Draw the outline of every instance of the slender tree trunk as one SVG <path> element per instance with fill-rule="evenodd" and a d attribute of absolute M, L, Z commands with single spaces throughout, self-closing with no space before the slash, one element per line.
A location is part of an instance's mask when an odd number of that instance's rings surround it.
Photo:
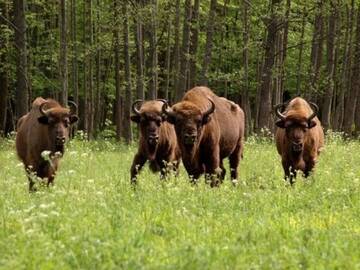
<path fill-rule="evenodd" d="M 151 71 L 150 74 L 149 95 L 149 99 L 156 99 L 157 97 L 158 81 L 158 64 L 157 43 L 157 0 L 150 0 L 151 10 L 151 16 L 149 40 L 150 46 L 150 57 L 151 61 L 150 66 Z"/>
<path fill-rule="evenodd" d="M 296 76 L 296 94 L 300 96 L 301 90 L 302 72 L 303 58 L 304 42 L 304 38 L 306 22 L 307 14 L 306 7 L 304 7 L 303 10 L 303 14 L 301 27 L 300 42 L 299 53 L 298 58 L 298 62 Z"/>
<path fill-rule="evenodd" d="M 211 57 L 213 42 L 214 29 L 216 12 L 217 0 L 211 0 L 209 13 L 206 31 L 206 36 L 205 51 L 202 66 L 200 83 L 203 85 L 208 85 L 208 72 L 209 66 L 211 62 Z"/>
<path fill-rule="evenodd" d="M 101 105 L 101 91 L 100 87 L 101 79 L 101 41 L 100 37 L 101 33 L 100 10 L 101 6 L 100 5 L 100 1 L 98 0 L 96 2 L 97 9 L 96 7 L 96 77 L 96 89 L 94 101 L 94 110 L 93 108 L 94 114 L 94 131 L 96 136 L 100 128 Z"/>
<path fill-rule="evenodd" d="M 122 123 L 121 125 L 122 113 L 122 106 L 121 102 L 122 98 L 121 96 L 120 77 L 120 35 L 119 31 L 120 31 L 119 27 L 120 25 L 119 20 L 120 22 L 119 13 L 119 0 L 115 0 L 114 3 L 114 17 L 115 23 L 114 36 L 115 44 L 114 48 L 115 66 L 115 85 L 116 91 L 115 108 L 114 112 L 115 116 L 116 134 L 116 139 L 119 141 L 121 137 Z"/>
<path fill-rule="evenodd" d="M 286 70 L 285 66 L 287 54 L 288 38 L 289 26 L 289 20 L 291 8 L 291 0 L 287 0 L 286 3 L 286 7 L 285 18 L 282 41 L 281 48 L 282 51 L 281 56 L 281 60 L 279 64 L 280 66 L 280 74 L 279 89 L 280 95 L 281 97 L 284 91 Z"/>
<path fill-rule="evenodd" d="M 324 29 L 323 14 L 324 10 L 323 9 L 323 0 L 320 0 L 317 4 L 317 8 L 318 10 L 315 16 L 313 35 L 312 43 L 311 56 L 311 63 L 309 80 L 310 84 L 308 88 L 311 91 L 308 91 L 307 95 L 318 92 L 318 78 L 319 78 L 322 59 Z"/>
<path fill-rule="evenodd" d="M 280 4 L 281 0 L 272 0 L 271 5 L 271 14 L 270 19 L 267 25 L 267 36 L 265 46 L 265 52 L 264 67 L 262 73 L 260 92 L 260 104 L 259 111 L 258 128 L 257 132 L 261 133 L 263 128 L 269 129 L 270 127 L 271 103 L 271 89 L 272 73 L 272 69 L 274 65 L 275 55 L 276 38 L 278 29 L 278 20 L 276 12 L 276 6 Z"/>
<path fill-rule="evenodd" d="M 71 0 L 71 32 L 73 57 L 72 58 L 72 78 L 73 96 L 74 102 L 79 105 L 79 90 L 78 85 L 79 87 L 78 70 L 78 56 L 77 37 L 77 33 L 76 28 L 77 24 L 76 9 L 76 0 Z"/>
<path fill-rule="evenodd" d="M 178 101 L 177 100 L 176 93 L 176 89 L 178 85 L 180 69 L 180 0 L 176 0 L 175 15 L 174 39 L 175 40 L 174 45 L 174 63 L 173 72 L 174 70 L 173 79 L 173 86 L 175 87 L 174 100 Z"/>
<path fill-rule="evenodd" d="M 327 58 L 326 75 L 327 73 L 325 93 L 322 105 L 322 113 L 321 118 L 324 129 L 326 130 L 330 128 L 330 122 L 332 103 L 334 88 L 335 79 L 334 77 L 335 53 L 336 31 L 337 10 L 334 2 L 331 3 L 331 13 L 328 19 L 327 48 Z"/>
<path fill-rule="evenodd" d="M 28 106 L 29 100 L 28 91 L 29 83 L 27 79 L 27 60 L 26 37 L 26 31 L 25 10 L 25 6 L 26 0 L 14 0 L 14 15 L 15 17 L 14 24 L 17 30 L 15 32 L 15 45 L 17 50 L 16 61 L 16 81 L 15 104 L 15 109 L 16 119 L 17 121 L 20 117 L 28 112 Z"/>
<path fill-rule="evenodd" d="M 59 101 L 63 106 L 67 104 L 68 96 L 68 82 L 67 59 L 67 28 L 66 5 L 66 1 L 64 0 L 60 0 L 60 25 L 59 23 L 60 29 L 60 52 L 59 56 L 60 58 L 59 65 L 60 77 L 61 87 L 61 91 L 59 97 L 60 97 Z"/>
<path fill-rule="evenodd" d="M 185 92 L 186 84 L 186 75 L 188 64 L 188 59 L 190 40 L 190 36 L 191 14 L 191 0 L 186 0 L 185 3 L 185 13 L 183 29 L 183 38 L 182 42 L 180 66 L 180 71 L 178 75 L 179 77 L 178 83 L 176 87 L 176 96 L 175 100 L 177 101 L 181 100 L 181 99 Z"/>
<path fill-rule="evenodd" d="M 190 57 L 189 70 L 189 84 L 190 88 L 194 87 L 196 84 L 196 73 L 197 75 L 196 58 L 198 45 L 199 27 L 198 18 L 199 20 L 199 12 L 200 0 L 195 0 L 194 5 L 192 12 L 191 27 L 191 39 L 189 53 Z"/>
<path fill-rule="evenodd" d="M 124 134 L 124 138 L 126 143 L 130 143 L 132 140 L 132 133 L 130 119 L 130 114 L 132 101 L 131 88 L 131 71 L 129 49 L 129 34 L 128 19 L 127 2 L 124 1 L 122 6 L 123 10 L 123 32 L 124 48 L 125 70 L 125 78 L 126 84 L 125 97 L 124 116 L 123 120 Z"/>
<path fill-rule="evenodd" d="M 245 125 L 246 137 L 250 134 L 252 129 L 251 124 L 251 111 L 250 107 L 249 88 L 249 39 L 250 28 L 249 21 L 250 14 L 249 10 L 250 8 L 249 4 L 247 0 L 242 0 L 243 8 L 243 40 L 244 44 L 243 55 L 243 64 L 244 72 L 243 83 L 244 87 L 242 91 L 242 101 L 241 106 L 245 113 Z"/>
<path fill-rule="evenodd" d="M 171 66 L 171 41 L 170 43 L 171 37 L 171 16 L 169 16 L 168 21 L 167 29 L 166 54 L 165 65 L 166 65 L 165 69 L 166 69 L 165 87 L 164 98 L 167 100 L 169 100 L 169 90 L 170 84 Z"/>
<path fill-rule="evenodd" d="M 1 14 L 5 17 L 3 18 L 0 17 L 0 74 L 0 136 L 5 135 L 6 119 L 7 110 L 8 94 L 9 91 L 8 86 L 8 76 L 7 65 L 8 61 L 7 57 L 8 51 L 8 38 L 7 34 L 2 31 L 7 29 L 7 25 L 4 19 L 8 20 L 8 8 L 6 2 L 2 2 L 0 5 Z"/>
<path fill-rule="evenodd" d="M 136 15 L 135 37 L 136 45 L 136 59 L 137 81 L 136 85 L 137 93 L 137 98 L 143 100 L 144 100 L 145 96 L 144 91 L 144 67 L 143 62 L 144 64 L 143 42 L 143 28 L 142 15 L 143 9 L 142 11 L 143 4 L 142 6 L 142 1 L 138 1 L 138 11 Z"/>
<path fill-rule="evenodd" d="M 356 109 L 357 99 L 359 95 L 360 85 L 360 7 L 359 5 L 357 16 L 356 35 L 356 39 L 354 45 L 354 54 L 352 66 L 351 71 L 351 84 L 350 88 L 349 97 L 345 105 L 345 113 L 343 126 L 344 132 L 348 135 L 352 135 L 352 126 L 354 122 L 355 113 Z M 358 131 L 360 123 L 356 123 L 356 129 Z"/>

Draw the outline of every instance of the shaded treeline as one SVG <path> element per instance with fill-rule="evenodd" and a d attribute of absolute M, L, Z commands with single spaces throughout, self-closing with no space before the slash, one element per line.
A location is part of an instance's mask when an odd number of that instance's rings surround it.
<path fill-rule="evenodd" d="M 7 134 L 14 129 L 17 119 L 28 110 L 35 96 L 52 97 L 64 104 L 68 98 L 79 104 L 80 123 L 76 129 L 83 130 L 89 139 L 101 136 L 112 136 L 130 142 L 133 136 L 130 122 L 131 104 L 134 99 L 148 99 L 165 98 L 173 103 L 181 99 L 186 90 L 196 85 L 207 85 L 219 95 L 229 98 L 240 104 L 246 113 L 247 135 L 253 132 L 262 133 L 266 129 L 274 129 L 272 109 L 275 104 L 282 102 L 289 97 L 300 95 L 319 104 L 320 108 L 320 117 L 325 128 L 356 136 L 360 129 L 360 1 L 320 0 L 314 1 L 283 0 L 255 1 L 241 0 L 177 0 L 173 1 L 163 0 L 61 0 L 57 1 L 3 0 L 0 4 L 0 127 L 2 134 Z"/>

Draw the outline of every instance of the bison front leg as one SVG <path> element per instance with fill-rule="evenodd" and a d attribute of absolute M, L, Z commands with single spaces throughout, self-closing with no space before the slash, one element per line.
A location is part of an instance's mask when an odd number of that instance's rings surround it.
<path fill-rule="evenodd" d="M 229 157 L 230 166 L 231 174 L 231 179 L 233 184 L 236 185 L 238 178 L 238 166 L 240 162 L 242 150 L 241 147 L 243 146 L 239 145 L 238 145 L 233 152 Z"/>
<path fill-rule="evenodd" d="M 306 163 L 304 172 L 304 176 L 307 178 L 309 176 L 313 169 L 315 165 L 315 161 L 313 160 L 311 160 L 307 162 Z"/>
<path fill-rule="evenodd" d="M 291 168 L 291 172 L 290 169 L 291 165 L 285 160 L 282 160 L 282 164 L 284 171 L 285 176 L 284 177 L 285 181 L 289 180 L 290 184 L 293 184 L 293 179 L 294 175 L 296 178 L 296 171 L 292 169 Z"/>
<path fill-rule="evenodd" d="M 215 187 L 219 186 L 221 177 L 222 171 L 220 167 L 219 149 L 218 147 L 214 149 L 213 154 L 212 152 L 206 160 L 205 158 L 205 177 L 208 183 L 209 181 L 210 183 L 210 187 Z"/>
<path fill-rule="evenodd" d="M 131 168 L 130 172 L 131 176 L 131 182 L 132 184 L 136 184 L 137 180 L 137 175 L 145 163 L 147 159 L 146 158 L 146 157 L 139 153 L 137 153 L 134 158 Z"/>

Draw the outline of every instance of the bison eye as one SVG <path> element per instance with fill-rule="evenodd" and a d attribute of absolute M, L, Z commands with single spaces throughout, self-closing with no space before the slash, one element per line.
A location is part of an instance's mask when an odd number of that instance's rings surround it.
<path fill-rule="evenodd" d="M 159 120 L 156 120 L 156 125 L 159 126 L 161 125 L 161 120 L 157 119 Z"/>

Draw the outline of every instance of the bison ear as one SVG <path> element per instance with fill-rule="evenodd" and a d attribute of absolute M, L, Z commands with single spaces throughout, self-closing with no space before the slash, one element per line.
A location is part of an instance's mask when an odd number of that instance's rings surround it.
<path fill-rule="evenodd" d="M 317 124 L 315 120 L 312 120 L 308 122 L 308 128 L 310 129 L 316 126 Z"/>
<path fill-rule="evenodd" d="M 71 115 L 70 118 L 70 123 L 73 124 L 79 120 L 77 119 L 79 119 L 77 115 Z"/>
<path fill-rule="evenodd" d="M 281 128 L 285 128 L 285 121 L 280 119 L 276 121 L 275 124 L 277 127 Z"/>
<path fill-rule="evenodd" d="M 204 125 L 210 122 L 211 118 L 211 116 L 209 115 L 205 115 L 204 117 L 203 115 L 202 121 L 202 125 Z"/>
<path fill-rule="evenodd" d="M 38 118 L 38 122 L 41 124 L 47 125 L 49 124 L 49 120 L 48 116 L 44 115 L 39 117 Z"/>
<path fill-rule="evenodd" d="M 132 121 L 136 123 L 140 123 L 140 115 L 133 115 L 130 117 L 131 121 Z"/>

